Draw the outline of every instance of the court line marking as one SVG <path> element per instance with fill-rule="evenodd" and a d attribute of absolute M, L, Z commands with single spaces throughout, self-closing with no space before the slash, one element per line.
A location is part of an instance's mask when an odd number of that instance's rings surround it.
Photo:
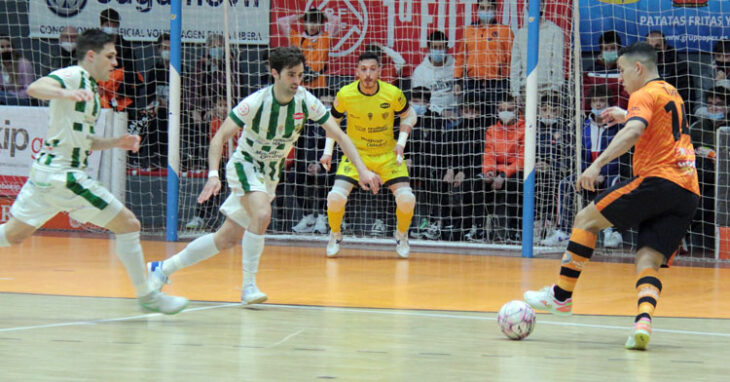
<path fill-rule="evenodd" d="M 416 311 L 376 310 L 357 308 L 349 308 L 314 306 L 288 305 L 282 304 L 266 304 L 265 307 L 277 307 L 307 310 L 334 311 L 375 314 L 403 316 L 413 316 L 435 318 L 441 318 L 464 319 L 475 320 L 496 321 L 496 317 L 490 317 L 453 314 Z M 567 326 L 617 330 L 628 331 L 629 326 L 623 326 L 566 322 L 538 320 L 540 324 L 560 326 Z M 678 334 L 705 336 L 723 337 L 730 338 L 730 333 L 707 332 L 669 329 L 653 328 L 653 332 L 660 332 Z"/>
<path fill-rule="evenodd" d="M 145 314 L 96 320 L 75 321 L 49 324 L 4 328 L 0 328 L 0 333 L 9 332 L 28 330 L 49 328 L 86 325 L 94 325 L 106 323 L 133 320 L 143 318 L 147 318 L 159 316 L 163 316 L 163 313 L 149 313 Z M 240 306 L 240 303 L 229 303 L 225 304 L 199 307 L 186 309 L 178 314 L 199 311 L 235 306 Z"/>
<path fill-rule="evenodd" d="M 261 307 L 284 308 L 307 310 L 331 311 L 401 316 L 412 316 L 434 318 L 467 319 L 471 320 L 496 321 L 496 317 L 490 317 L 431 312 L 415 311 L 381 310 L 371 309 L 313 306 L 309 306 L 278 304 L 265 304 Z M 101 324 L 111 322 L 118 322 L 164 315 L 158 312 L 138 315 L 96 320 L 75 321 L 50 324 L 4 328 L 0 328 L 0 333 L 59 327 Z M 568 326 L 627 331 L 628 327 L 624 326 L 551 321 L 540 320 L 540 325 Z M 722 337 L 730 338 L 730 333 L 709 332 L 654 328 L 653 332 L 659 332 L 689 335 Z M 177 314 L 237 306 L 241 303 L 227 303 L 218 305 L 189 308 Z M 303 329 L 290 335 L 269 347 L 273 347 L 285 342 L 302 332 Z"/>
<path fill-rule="evenodd" d="M 298 335 L 305 331 L 303 330 L 305 329 L 300 329 L 299 331 L 292 333 L 287 336 L 281 340 L 273 344 L 266 347 L 267 348 L 273 348 L 281 344 Z"/>

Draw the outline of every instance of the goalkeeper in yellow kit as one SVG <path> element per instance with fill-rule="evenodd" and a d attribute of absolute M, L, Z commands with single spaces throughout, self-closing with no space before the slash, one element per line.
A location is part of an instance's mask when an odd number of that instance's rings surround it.
<path fill-rule="evenodd" d="M 331 111 L 332 116 L 339 121 L 347 114 L 347 134 L 355 145 L 367 168 L 379 175 L 383 182 L 393 193 L 396 203 L 397 228 L 394 237 L 396 241 L 396 251 L 399 257 L 407 259 L 410 250 L 407 235 L 412 218 L 415 205 L 415 197 L 409 184 L 408 170 L 403 159 L 403 153 L 408 135 L 417 121 L 416 113 L 410 106 L 402 91 L 394 86 L 379 80 L 380 68 L 379 56 L 372 52 L 363 52 L 358 58 L 356 73 L 358 80 L 341 88 L 337 95 Z M 331 231 L 326 253 L 328 257 L 337 256 L 342 239 L 341 226 L 348 197 L 354 186 L 358 185 L 358 173 L 348 158 L 343 156 L 336 173 L 335 182 L 327 197 L 327 211 Z M 329 137 L 321 161 L 327 169 L 331 164 L 332 152 L 334 143 Z M 399 137 L 396 143 L 392 131 L 395 115 L 399 115 L 401 120 Z"/>

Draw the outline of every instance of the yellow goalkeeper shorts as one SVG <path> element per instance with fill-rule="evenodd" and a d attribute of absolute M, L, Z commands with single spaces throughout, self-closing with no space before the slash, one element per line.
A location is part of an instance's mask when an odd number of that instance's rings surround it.
<path fill-rule="evenodd" d="M 377 174 L 386 187 L 396 183 L 409 181 L 409 175 L 405 160 L 401 164 L 397 164 L 396 155 L 392 150 L 386 153 L 373 155 L 361 154 L 361 157 L 366 167 Z M 356 168 L 351 161 L 344 154 L 338 166 L 335 179 L 341 179 L 357 185 L 359 184 L 359 176 Z"/>

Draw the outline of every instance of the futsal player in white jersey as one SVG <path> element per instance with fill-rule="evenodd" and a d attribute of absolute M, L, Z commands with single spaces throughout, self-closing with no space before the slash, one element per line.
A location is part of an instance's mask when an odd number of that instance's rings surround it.
<path fill-rule="evenodd" d="M 48 220 L 61 211 L 69 212 L 71 217 L 81 222 L 89 222 L 108 229 L 116 235 L 116 253 L 124 265 L 135 288 L 139 303 L 144 310 L 174 315 L 188 305 L 188 299 L 162 294 L 148 283 L 140 240 L 140 224 L 133 213 L 125 207 L 107 190 L 84 172 L 91 151 L 115 148 L 134 151 L 139 149 L 140 137 L 131 135 L 109 138 L 94 136 L 94 128 L 100 113 L 100 106 L 97 81 L 106 81 L 117 64 L 114 37 L 96 29 L 89 29 L 80 34 L 77 41 L 78 65 L 63 68 L 33 82 L 27 89 L 29 95 L 40 100 L 50 100 L 50 115 L 48 131 L 37 159 L 33 164 L 28 180 L 24 185 L 10 210 L 12 216 L 7 223 L 0 225 L 0 248 L 19 243 L 31 235 Z"/>
<path fill-rule="evenodd" d="M 224 142 L 233 137 L 239 130 L 243 129 L 235 152 L 226 165 L 227 180 L 232 192 L 219 209 L 226 217 L 222 226 L 214 233 L 205 235 L 196 239 L 169 260 L 147 263 L 151 281 L 161 288 L 173 272 L 196 263 L 241 243 L 243 255 L 243 271 L 242 304 L 256 304 L 266 300 L 267 296 L 258 289 L 255 278 L 264 246 L 264 234 L 271 220 L 271 204 L 287 155 L 298 138 L 307 119 L 317 122 L 340 144 L 342 149 L 355 166 L 359 175 L 359 184 L 365 189 L 377 193 L 381 182 L 378 176 L 366 168 L 354 145 L 320 101 L 300 85 L 302 81 L 305 59 L 298 47 L 280 47 L 272 50 L 269 59 L 274 84 L 259 90 L 242 100 L 231 112 L 210 143 L 208 158 L 209 166 L 208 180 L 198 198 L 200 204 L 221 190 L 218 172 Z"/>

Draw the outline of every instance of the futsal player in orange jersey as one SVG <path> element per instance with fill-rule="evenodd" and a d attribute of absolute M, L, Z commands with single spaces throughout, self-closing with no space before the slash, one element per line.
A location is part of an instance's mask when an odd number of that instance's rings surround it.
<path fill-rule="evenodd" d="M 636 260 L 636 287 L 638 295 L 638 310 L 632 331 L 626 343 L 626 349 L 645 350 L 651 336 L 651 321 L 662 287 L 658 272 L 661 266 L 670 264 L 689 225 L 699 202 L 699 189 L 695 164 L 695 153 L 690 139 L 683 101 L 675 88 L 660 78 L 657 69 L 657 54 L 651 45 L 640 42 L 622 49 L 619 54 L 618 65 L 623 86 L 630 95 L 628 111 L 615 107 L 605 110 L 601 115 L 609 124 L 624 123 L 624 128 L 617 134 L 604 152 L 579 177 L 576 187 L 593 191 L 595 182 L 601 167 L 634 147 L 633 167 L 634 177 L 603 192 L 589 205 L 580 211 L 576 217 L 568 246 L 563 258 L 557 283 L 537 291 L 525 291 L 524 298 L 533 308 L 561 315 L 571 315 L 573 290 L 583 268 L 590 259 L 595 247 L 597 231 L 613 226 L 621 229 L 638 228 L 638 238 Z"/>

